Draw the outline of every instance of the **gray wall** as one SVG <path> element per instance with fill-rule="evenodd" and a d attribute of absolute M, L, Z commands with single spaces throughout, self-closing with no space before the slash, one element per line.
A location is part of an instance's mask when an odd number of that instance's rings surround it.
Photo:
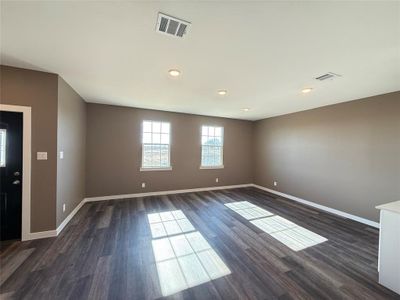
<path fill-rule="evenodd" d="M 31 181 L 31 232 L 51 230 L 55 229 L 56 225 L 56 202 L 57 154 L 57 91 L 58 76 L 54 74 L 4 66 L 0 66 L 0 86 L 1 90 L 0 95 L 0 102 L 4 104 L 28 106 L 32 107 L 32 158 Z M 36 161 L 36 152 L 43 151 L 48 152 L 48 160 L 40 161 Z"/>
<path fill-rule="evenodd" d="M 250 183 L 251 182 L 372 220 L 378 221 L 378 213 L 374 207 L 379 204 L 398 200 L 400 195 L 400 92 L 382 95 L 254 122 L 95 104 L 86 104 L 74 90 L 55 74 L 1 66 L 0 101 L 4 104 L 32 106 L 32 167 L 31 200 L 31 231 L 35 232 L 55 229 L 84 197 L 102 196 L 143 192 Z M 152 172 L 140 172 L 141 154 L 140 130 L 142 119 L 162 120 L 172 122 L 171 151 L 172 171 Z M 200 170 L 200 128 L 202 124 L 217 125 L 225 127 L 224 169 L 210 170 Z M 48 161 L 36 161 L 37 151 L 48 151 Z M 64 160 L 57 160 L 57 153 L 64 150 Z M 62 203 L 66 203 L 66 213 L 62 212 Z M 277 188 L 272 185 L 274 180 L 278 181 Z M 141 182 L 146 182 L 146 188 L 141 188 Z M 217 176 L 220 183 L 214 183 Z"/>
<path fill-rule="evenodd" d="M 58 152 L 57 175 L 57 227 L 82 200 L 85 196 L 85 168 L 86 146 L 86 104 L 82 98 L 60 77 L 58 79 L 58 119 L 57 146 Z M 59 151 L 63 151 L 64 155 L 63 159 L 60 158 Z M 64 213 L 62 209 L 64 203 L 66 208 Z"/>
<path fill-rule="evenodd" d="M 29 106 L 32 108 L 32 160 L 31 183 L 31 232 L 54 230 L 85 196 L 85 170 L 86 104 L 76 92 L 56 74 L 35 71 L 5 66 L 1 66 L 1 104 Z M 37 151 L 44 151 L 48 153 L 48 160 L 42 161 L 35 160 Z M 57 154 L 59 150 L 64 150 L 64 160 L 58 160 Z M 66 212 L 62 212 L 62 203 L 66 203 Z"/>
<path fill-rule="evenodd" d="M 252 141 L 252 122 L 220 118 L 207 117 L 192 115 L 96 104 L 88 104 L 87 125 L 87 158 L 86 195 L 90 197 L 157 191 L 183 189 L 214 186 L 252 183 L 251 145 Z M 141 123 L 145 119 L 167 121 L 171 123 L 171 155 L 172 171 L 140 171 L 141 157 Z M 208 170 L 200 170 L 200 131 L 201 125 L 216 125 L 224 127 L 224 169 Z M 146 182 L 146 188 L 141 188 L 141 182 Z M 216 177 L 220 178 L 218 183 L 214 182 Z"/>
<path fill-rule="evenodd" d="M 400 92 L 397 92 L 296 113 L 257 121 L 254 126 L 254 183 L 276 190 L 375 221 L 380 220 L 376 205 L 400 199 Z M 273 186 L 274 179 L 278 182 L 278 186 Z"/>

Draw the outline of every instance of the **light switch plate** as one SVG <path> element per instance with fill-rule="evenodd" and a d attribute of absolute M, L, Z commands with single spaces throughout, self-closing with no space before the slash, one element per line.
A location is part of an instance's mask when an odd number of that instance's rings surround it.
<path fill-rule="evenodd" d="M 61 150 L 59 154 L 61 160 L 62 159 L 64 158 L 64 152 L 62 151 Z"/>
<path fill-rule="evenodd" d="M 47 160 L 47 152 L 37 152 L 37 160 Z"/>

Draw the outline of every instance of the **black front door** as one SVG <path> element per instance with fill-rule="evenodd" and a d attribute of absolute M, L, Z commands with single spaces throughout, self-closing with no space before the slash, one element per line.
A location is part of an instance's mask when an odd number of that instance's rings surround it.
<path fill-rule="evenodd" d="M 0 196 L 0 223 L 1 227 L 0 232 L 0 240 L 21 239 L 22 201 L 22 142 L 23 118 L 22 113 L 1 111 L 0 114 Z"/>

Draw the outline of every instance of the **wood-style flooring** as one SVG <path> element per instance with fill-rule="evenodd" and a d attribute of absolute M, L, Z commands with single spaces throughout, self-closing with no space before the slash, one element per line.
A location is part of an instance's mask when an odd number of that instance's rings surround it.
<path fill-rule="evenodd" d="M 15 242 L 2 247 L 1 255 L 0 299 L 155 299 L 163 296 L 152 246 L 153 239 L 147 214 L 176 210 L 181 210 L 193 226 L 205 239 L 230 271 L 229 275 L 214 279 L 170 295 L 169 299 L 391 299 L 400 299 L 400 296 L 378 284 L 377 279 L 378 230 L 374 228 L 315 209 L 254 188 L 235 189 L 96 202 L 86 203 L 58 237 L 24 242 Z M 239 201 L 247 201 L 327 239 L 323 242 L 296 252 L 223 204 Z M 177 273 L 168 274 L 166 284 L 175 284 Z"/>

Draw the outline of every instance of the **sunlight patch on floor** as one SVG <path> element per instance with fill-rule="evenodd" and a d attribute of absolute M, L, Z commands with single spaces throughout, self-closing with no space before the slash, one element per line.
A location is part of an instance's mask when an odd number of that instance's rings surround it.
<path fill-rule="evenodd" d="M 191 223 L 186 217 L 181 210 L 176 210 L 174 211 L 170 211 L 159 213 L 148 214 L 148 219 L 153 238 L 157 238 L 179 234 L 196 230 Z"/>
<path fill-rule="evenodd" d="M 153 238 L 152 245 L 161 291 L 163 296 L 168 296 L 178 292 L 227 275 L 231 273 L 229 269 L 218 255 L 212 248 L 200 232 L 196 231 L 190 222 L 181 210 L 162 213 L 149 214 L 148 218 Z M 165 223 L 175 221 L 182 232 L 186 232 L 178 223 L 184 219 L 190 224 L 186 228 L 194 232 L 175 234 L 179 230 L 169 231 Z M 164 231 L 154 230 L 154 224 L 160 224 L 164 227 Z"/>
<path fill-rule="evenodd" d="M 251 221 L 250 222 L 259 228 L 290 248 L 295 251 L 299 251 L 304 249 L 321 243 L 327 241 L 327 239 L 317 234 L 294 223 L 282 217 L 278 216 L 271 216 L 273 217 L 264 218 Z"/>
<path fill-rule="evenodd" d="M 294 251 L 299 251 L 304 249 L 321 243 L 327 241 L 327 239 L 278 215 L 275 215 L 247 201 L 242 201 L 238 202 L 228 203 L 224 206 L 226 206 L 242 216 L 251 223 L 263 231 L 267 233 Z"/>
<path fill-rule="evenodd" d="M 271 216 L 273 215 L 272 213 L 253 204 L 247 201 L 242 201 L 238 202 L 228 203 L 225 205 L 243 217 L 247 220 L 250 220 L 263 217 Z"/>

